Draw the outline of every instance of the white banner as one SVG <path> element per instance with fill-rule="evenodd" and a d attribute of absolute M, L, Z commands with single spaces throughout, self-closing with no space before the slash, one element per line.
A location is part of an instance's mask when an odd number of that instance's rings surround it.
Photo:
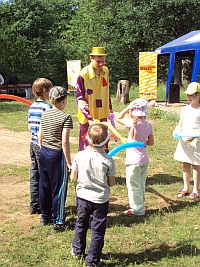
<path fill-rule="evenodd" d="M 79 60 L 67 60 L 67 71 L 68 83 L 68 87 L 73 86 L 71 87 L 75 87 L 77 79 L 79 75 L 81 68 L 81 61 Z"/>

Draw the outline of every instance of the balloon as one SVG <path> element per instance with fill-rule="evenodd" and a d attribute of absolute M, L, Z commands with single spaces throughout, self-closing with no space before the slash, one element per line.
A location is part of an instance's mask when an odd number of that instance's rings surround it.
<path fill-rule="evenodd" d="M 28 100 L 14 95 L 4 94 L 0 94 L 0 99 L 9 99 L 21 102 L 29 106 L 32 105 L 32 102 Z"/>
<path fill-rule="evenodd" d="M 110 129 L 113 133 L 122 143 L 126 143 L 127 141 L 127 139 L 122 137 L 116 130 L 112 125 L 111 123 L 107 122 L 101 122 L 102 123 L 108 127 L 108 129 Z M 100 122 L 101 121 L 96 120 L 96 122 Z"/>
<path fill-rule="evenodd" d="M 175 140 L 179 140 L 184 137 L 185 138 L 200 138 L 200 133 L 184 133 L 181 131 L 174 131 L 173 133 L 173 137 Z"/>
<path fill-rule="evenodd" d="M 108 155 L 112 157 L 113 156 L 117 153 L 121 151 L 122 150 L 133 147 L 140 148 L 144 148 L 145 146 L 146 145 L 142 142 L 129 142 L 122 144 L 116 147 L 109 152 Z"/>

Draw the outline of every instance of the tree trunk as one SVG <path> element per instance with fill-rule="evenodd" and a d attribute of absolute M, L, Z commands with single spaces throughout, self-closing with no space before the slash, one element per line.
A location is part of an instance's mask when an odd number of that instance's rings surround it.
<path fill-rule="evenodd" d="M 186 58 L 188 59 L 182 60 L 182 85 L 185 89 L 190 82 L 191 82 L 192 68 L 192 62 L 191 58 Z"/>
<path fill-rule="evenodd" d="M 176 57 L 174 69 L 174 84 L 178 84 L 181 85 L 181 57 Z"/>

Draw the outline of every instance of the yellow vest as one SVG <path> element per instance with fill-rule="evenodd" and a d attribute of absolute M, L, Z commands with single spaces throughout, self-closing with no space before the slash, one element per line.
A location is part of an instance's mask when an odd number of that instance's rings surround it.
<path fill-rule="evenodd" d="M 91 64 L 82 69 L 81 74 L 80 74 L 84 80 L 85 95 L 84 95 L 87 101 L 87 102 L 80 100 L 78 100 L 82 102 L 77 105 L 83 107 L 87 105 L 88 105 L 89 112 L 93 119 L 98 120 L 102 119 L 103 118 L 108 118 L 110 115 L 109 98 L 110 100 L 109 85 L 109 71 L 107 67 L 103 66 L 101 70 L 100 69 L 100 74 L 98 77 L 95 73 L 93 68 Z M 87 123 L 87 120 L 83 114 L 79 109 L 78 111 L 78 119 L 81 124 L 83 124 Z"/>

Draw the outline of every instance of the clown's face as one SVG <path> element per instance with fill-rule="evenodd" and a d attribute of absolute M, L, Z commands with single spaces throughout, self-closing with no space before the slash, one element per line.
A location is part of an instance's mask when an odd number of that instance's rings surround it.
<path fill-rule="evenodd" d="M 106 56 L 91 56 L 90 58 L 92 65 L 92 66 L 94 69 L 99 70 L 103 67 L 105 62 Z"/>

